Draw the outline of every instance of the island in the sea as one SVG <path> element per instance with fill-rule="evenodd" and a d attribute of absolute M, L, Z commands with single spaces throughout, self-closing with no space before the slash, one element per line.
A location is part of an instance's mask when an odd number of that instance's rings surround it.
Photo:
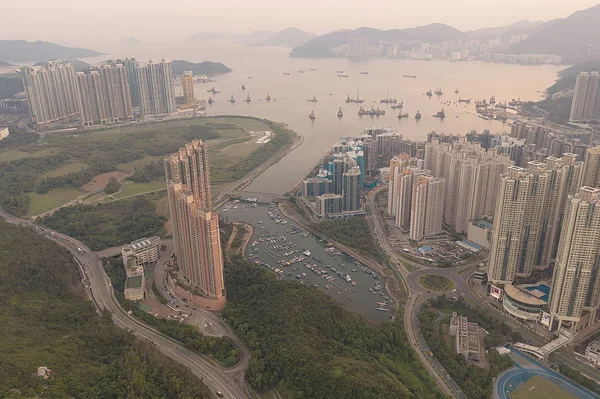
<path fill-rule="evenodd" d="M 228 73 L 232 71 L 232 70 L 222 63 L 218 62 L 205 61 L 199 63 L 195 63 L 183 60 L 173 60 L 171 63 L 173 73 L 175 76 L 181 75 L 186 71 L 191 71 L 195 75 L 202 75 L 213 76 Z"/>

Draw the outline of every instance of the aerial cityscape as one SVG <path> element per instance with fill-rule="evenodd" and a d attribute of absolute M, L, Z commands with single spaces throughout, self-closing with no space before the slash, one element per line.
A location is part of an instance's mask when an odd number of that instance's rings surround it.
<path fill-rule="evenodd" d="M 530 0 L 490 15 L 472 0 L 462 5 L 434 4 L 380 5 L 377 15 L 365 12 L 365 4 L 351 0 L 341 19 L 330 3 L 289 4 L 285 14 L 270 0 L 249 4 L 172 7 L 154 2 L 123 4 L 120 13 L 110 16 L 96 4 L 82 4 L 65 13 L 71 4 L 11 4 L 0 44 L 0 350 L 0 398 L 181 398 L 284 399 L 315 398 L 600 399 L 600 6 L 586 0 L 537 6 Z M 13 22 L 31 17 L 27 28 Z M 202 12 L 202 30 L 193 15 Z"/>

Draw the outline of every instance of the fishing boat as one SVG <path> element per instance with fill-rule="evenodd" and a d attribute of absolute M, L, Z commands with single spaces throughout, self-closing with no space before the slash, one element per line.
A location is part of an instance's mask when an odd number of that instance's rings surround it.
<path fill-rule="evenodd" d="M 348 75 L 346 74 L 339 74 L 336 76 L 343 78 L 348 78 Z"/>
<path fill-rule="evenodd" d="M 309 68 L 310 71 L 316 71 L 316 69 L 314 68 Z"/>
<path fill-rule="evenodd" d="M 289 77 L 290 73 L 288 72 L 283 72 L 284 75 L 288 75 Z"/>
<path fill-rule="evenodd" d="M 233 93 L 230 98 L 229 102 L 234 103 L 235 103 L 235 99 L 233 95 Z"/>
<path fill-rule="evenodd" d="M 489 104 L 491 105 L 496 103 L 495 96 L 491 96 L 490 101 L 489 99 Z"/>
<path fill-rule="evenodd" d="M 216 94 L 221 92 L 217 90 L 216 90 L 214 86 L 210 89 L 206 91 L 209 92 L 213 94 Z"/>
<path fill-rule="evenodd" d="M 340 105 L 337 115 L 339 118 L 343 117 L 343 113 Z"/>
<path fill-rule="evenodd" d="M 445 115 L 443 107 L 442 110 L 433 115 L 434 117 L 441 118 L 441 119 L 445 118 Z"/>
<path fill-rule="evenodd" d="M 469 104 L 471 103 L 471 99 L 459 99 L 459 103 L 464 103 Z"/>
<path fill-rule="evenodd" d="M 398 117 L 399 119 L 404 118 L 410 117 L 409 116 L 409 114 L 408 113 L 404 113 L 404 114 L 400 112 L 398 115 Z"/>
<path fill-rule="evenodd" d="M 394 109 L 402 109 L 403 107 L 403 101 L 397 104 L 392 105 L 391 108 Z"/>
<path fill-rule="evenodd" d="M 246 86 L 245 88 L 245 84 L 242 84 L 241 89 L 241 90 L 245 90 Z"/>
<path fill-rule="evenodd" d="M 268 93 L 266 97 L 266 101 L 270 101 L 271 99 L 271 97 L 269 93 Z"/>
<path fill-rule="evenodd" d="M 309 119 L 314 120 L 316 118 L 313 110 L 309 115 Z"/>
<path fill-rule="evenodd" d="M 380 102 L 382 104 L 396 104 L 397 102 L 398 101 L 394 98 L 390 98 L 389 95 L 389 91 L 388 89 L 387 95 L 385 99 L 381 99 Z"/>
<path fill-rule="evenodd" d="M 297 71 L 300 73 L 304 73 L 304 70 L 301 69 Z"/>
<path fill-rule="evenodd" d="M 368 71 L 360 71 L 359 74 L 366 75 L 370 74 L 369 73 Z"/>
<path fill-rule="evenodd" d="M 249 94 L 248 94 L 245 101 L 248 103 L 251 102 L 251 99 Z"/>
<path fill-rule="evenodd" d="M 416 115 L 415 113 L 415 119 L 419 120 L 420 118 L 421 120 L 421 115 L 420 111 L 417 111 Z"/>
<path fill-rule="evenodd" d="M 379 311 L 383 311 L 386 312 L 390 310 L 385 308 L 384 308 L 380 306 L 381 307 L 379 307 L 375 309 Z"/>
<path fill-rule="evenodd" d="M 432 95 L 432 90 L 430 89 L 425 93 L 428 97 L 432 97 L 433 93 Z"/>
<path fill-rule="evenodd" d="M 440 89 L 442 88 L 437 88 L 437 90 L 435 92 L 436 95 L 440 96 L 444 94 L 442 90 Z"/>
<path fill-rule="evenodd" d="M 208 103 L 210 105 L 214 102 L 211 96 L 210 98 L 209 96 Z"/>
<path fill-rule="evenodd" d="M 459 89 L 458 88 L 455 90 L 455 94 L 458 94 L 459 93 Z"/>
<path fill-rule="evenodd" d="M 312 99 L 309 99 L 306 101 L 316 103 L 318 101 L 315 95 Z"/>
<path fill-rule="evenodd" d="M 403 77 L 408 78 L 415 78 L 418 76 L 414 75 L 405 75 L 407 74 L 403 75 Z"/>
<path fill-rule="evenodd" d="M 336 72 L 339 74 L 343 73 L 345 71 L 341 70 L 337 70 Z"/>

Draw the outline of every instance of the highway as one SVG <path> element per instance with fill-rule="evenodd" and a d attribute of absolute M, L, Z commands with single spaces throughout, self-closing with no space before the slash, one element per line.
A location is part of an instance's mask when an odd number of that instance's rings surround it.
<path fill-rule="evenodd" d="M 114 323 L 118 326 L 131 332 L 136 336 L 153 342 L 160 351 L 177 362 L 188 367 L 197 377 L 201 378 L 214 394 L 218 391 L 222 392 L 225 398 L 244 399 L 249 397 L 248 389 L 244 386 L 240 387 L 226 370 L 213 364 L 151 328 L 133 318 L 121 307 L 115 297 L 111 283 L 102 266 L 100 257 L 80 242 L 72 238 L 46 228 L 42 228 L 22 219 L 10 215 L 0 208 L 0 216 L 11 223 L 31 227 L 38 233 L 43 234 L 71 252 L 83 272 L 83 281 L 89 296 L 94 302 L 99 311 L 107 310 L 111 312 Z M 234 369 L 234 373 L 238 370 Z"/>

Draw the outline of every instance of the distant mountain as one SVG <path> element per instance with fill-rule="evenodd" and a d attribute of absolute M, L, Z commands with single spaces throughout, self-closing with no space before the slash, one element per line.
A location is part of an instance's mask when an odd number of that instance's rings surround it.
<path fill-rule="evenodd" d="M 84 71 L 85 70 L 91 67 L 92 65 L 83 61 L 76 59 L 65 59 L 64 62 L 72 64 L 76 72 Z M 41 61 L 35 64 L 33 65 L 35 66 L 42 66 L 47 62 L 45 61 Z"/>
<path fill-rule="evenodd" d="M 266 40 L 271 36 L 275 33 L 274 32 L 266 30 L 257 30 L 245 35 L 243 35 L 237 39 L 238 41 L 243 42 L 249 44 L 261 42 Z"/>
<path fill-rule="evenodd" d="M 559 79 L 551 86 L 546 91 L 547 95 L 551 97 L 557 93 L 570 90 L 574 90 L 576 82 L 577 76 L 580 72 L 595 71 L 600 71 L 600 60 L 590 60 L 569 67 L 559 72 Z"/>
<path fill-rule="evenodd" d="M 385 41 L 395 41 L 418 42 L 439 43 L 445 41 L 450 41 L 464 38 L 466 34 L 450 26 L 443 24 L 435 23 L 429 25 L 412 28 L 388 30 L 381 30 L 373 28 L 364 27 L 354 30 L 342 30 L 333 32 L 317 37 L 302 45 L 292 49 L 290 56 L 295 57 L 321 58 L 334 57 L 330 48 L 343 44 L 349 43 L 350 39 L 355 38 L 365 38 L 372 42 Z"/>
<path fill-rule="evenodd" d="M 0 59 L 15 62 L 25 62 L 42 61 L 54 59 L 84 58 L 97 56 L 102 54 L 93 50 L 63 46 L 53 43 L 41 41 L 31 42 L 20 40 L 0 40 Z"/>
<path fill-rule="evenodd" d="M 0 61 L 0 66 L 11 66 L 13 65 L 9 63 L 4 61 Z"/>
<path fill-rule="evenodd" d="M 249 45 L 258 46 L 278 46 L 295 47 L 303 44 L 316 37 L 317 35 L 312 33 L 306 32 L 294 27 L 291 27 L 278 32 L 272 33 L 265 38 L 252 43 L 248 43 Z"/>
<path fill-rule="evenodd" d="M 526 20 L 522 20 L 508 25 L 486 28 L 469 31 L 465 32 L 470 36 L 475 37 L 480 37 L 489 38 L 494 37 L 503 36 L 507 34 L 528 34 L 532 32 L 544 23 L 543 21 L 536 21 L 534 22 Z"/>
<path fill-rule="evenodd" d="M 221 63 L 217 62 L 213 62 L 207 61 L 199 63 L 194 63 L 182 60 L 173 60 L 171 64 L 174 75 L 182 75 L 186 71 L 192 71 L 194 75 L 216 75 L 231 72 L 231 69 Z"/>
<path fill-rule="evenodd" d="M 246 35 L 238 33 L 216 32 L 200 32 L 187 36 L 183 41 L 198 41 L 202 40 L 207 41 L 205 40 L 218 41 L 222 40 L 225 41 L 233 41 L 242 39 Z"/>
<path fill-rule="evenodd" d="M 573 13 L 569 17 L 550 21 L 541 25 L 532 33 L 528 39 L 511 47 L 508 51 L 515 54 L 532 53 L 559 54 L 565 63 L 574 63 L 583 61 L 587 59 L 600 59 L 600 4 L 593 7 Z"/>
<path fill-rule="evenodd" d="M 118 44 L 127 46 L 131 46 L 138 45 L 142 44 L 142 41 L 134 37 L 127 37 L 129 38 L 122 39 L 116 42 Z"/>

